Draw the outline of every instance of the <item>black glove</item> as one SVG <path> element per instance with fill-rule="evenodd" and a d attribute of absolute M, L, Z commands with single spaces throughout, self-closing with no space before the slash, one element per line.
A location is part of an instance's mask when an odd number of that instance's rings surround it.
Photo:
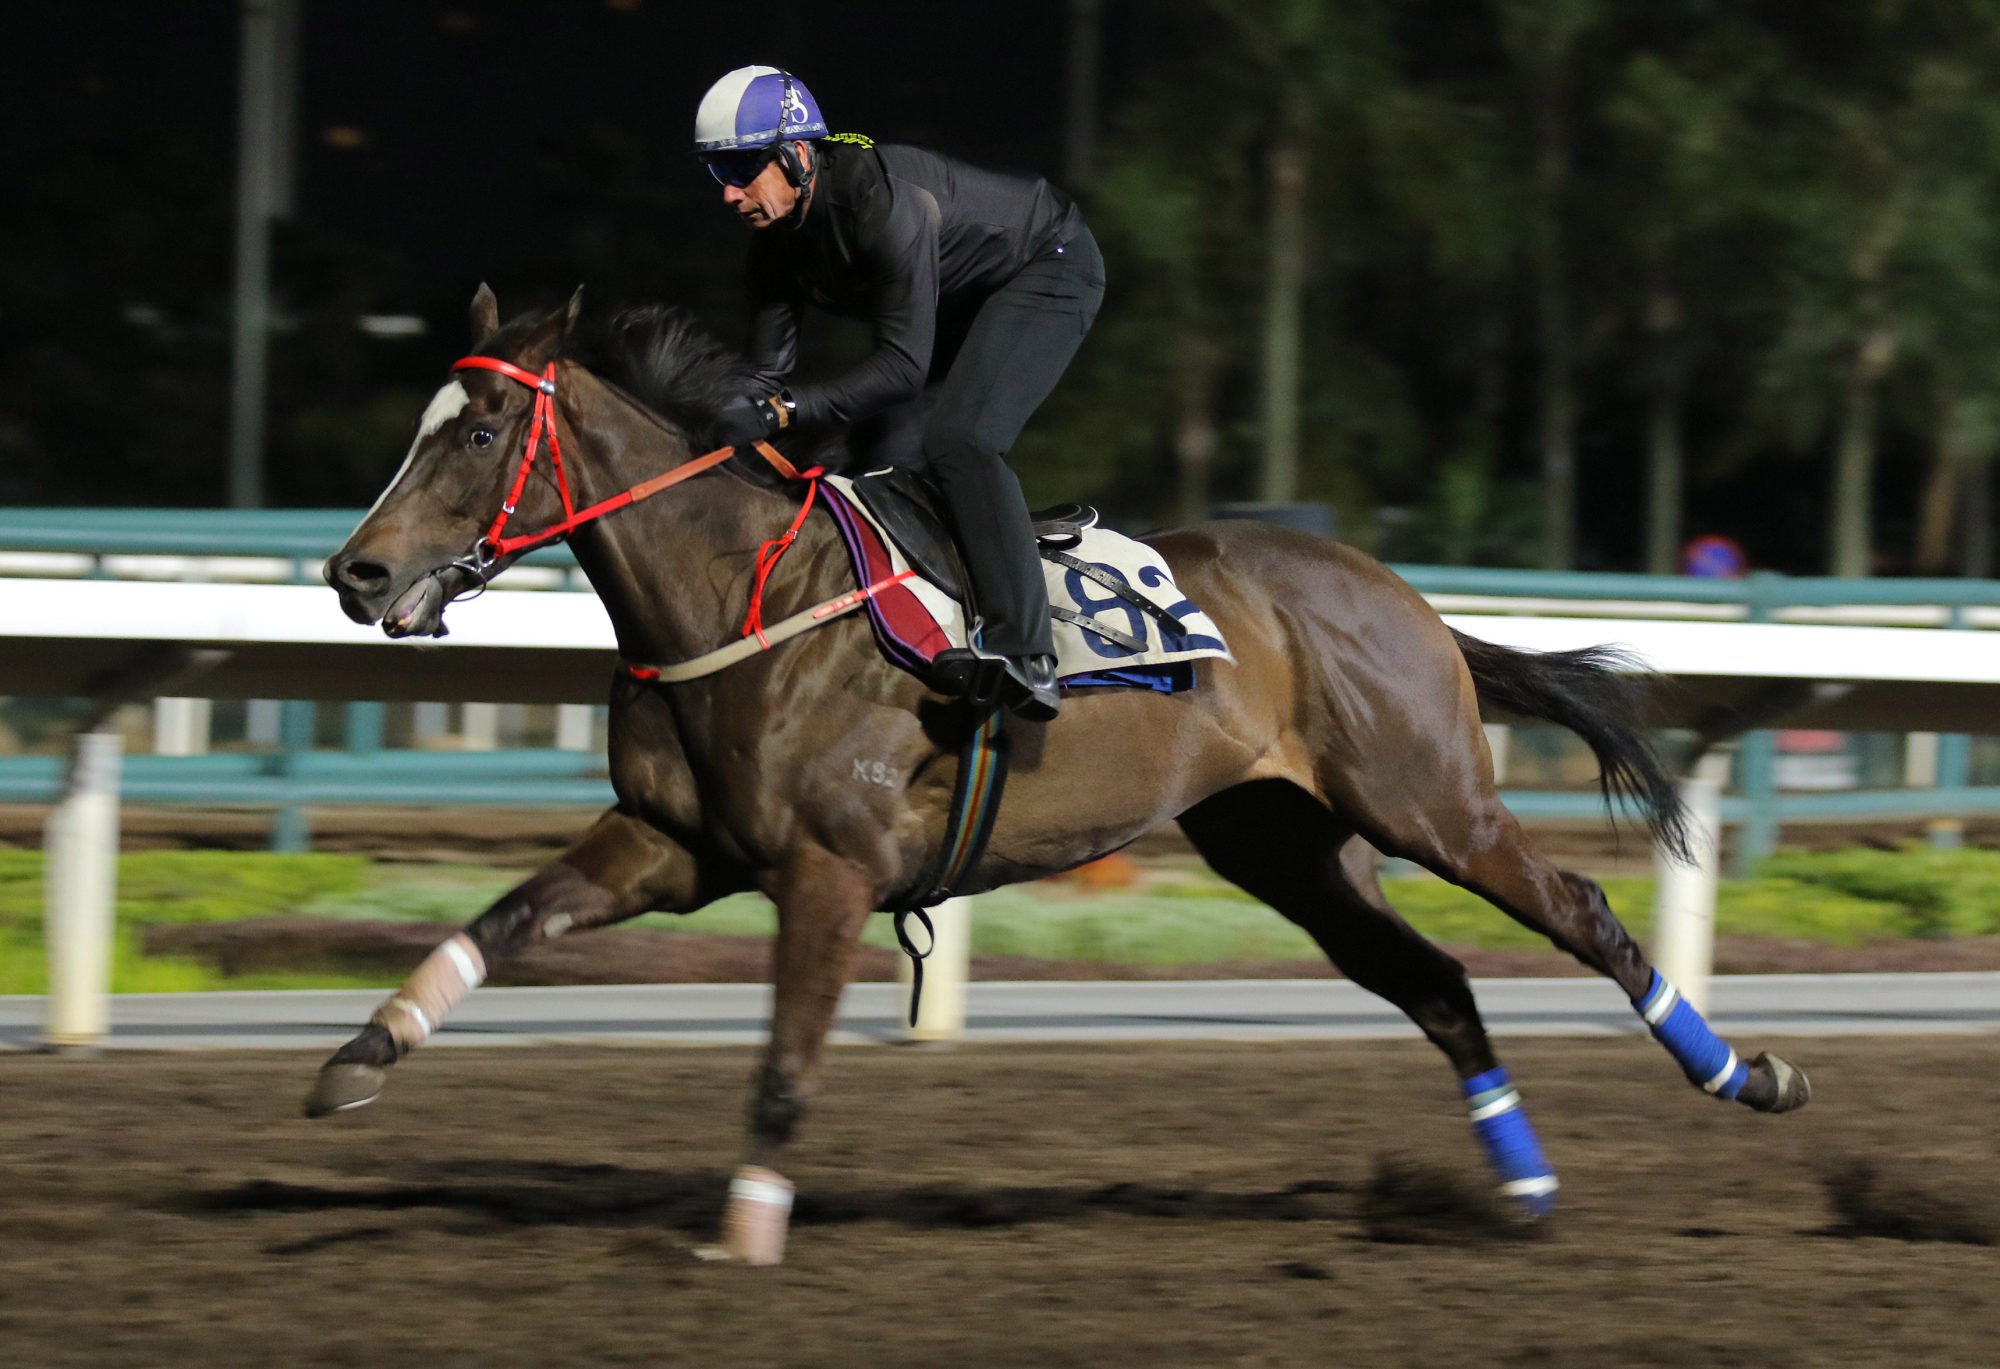
<path fill-rule="evenodd" d="M 720 446 L 743 446 L 775 436 L 785 425 L 779 411 L 776 397 L 757 398 L 742 396 L 726 403 L 718 413 L 712 429 L 712 437 Z"/>

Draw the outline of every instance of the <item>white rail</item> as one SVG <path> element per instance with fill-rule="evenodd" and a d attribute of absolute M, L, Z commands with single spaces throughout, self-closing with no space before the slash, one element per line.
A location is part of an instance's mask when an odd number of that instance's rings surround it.
<path fill-rule="evenodd" d="M 275 681 L 296 698 L 447 698 L 468 702 L 600 702 L 616 645 L 609 620 L 594 595 L 501 589 L 451 608 L 451 635 L 441 642 L 395 643 L 340 616 L 326 588 L 303 585 L 105 581 L 45 578 L 9 579 L 0 598 L 0 692 L 28 695 L 87 694 L 92 680 L 149 648 L 216 648 L 225 655 L 201 684 L 211 696 L 270 697 Z M 1688 680 L 1833 682 L 1842 689 L 1887 685 L 1903 690 L 1904 728 L 1942 727 L 1929 687 L 1956 686 L 1955 705 L 2000 719 L 2000 633 L 1958 628 L 1583 617 L 1561 614 L 1451 613 L 1446 621 L 1475 637 L 1515 648 L 1546 651 L 1616 643 L 1656 670 Z M 116 827 L 115 755 L 107 762 L 92 733 L 79 753 L 81 784 L 51 824 L 50 934 L 53 968 L 50 1040 L 82 1045 L 103 1032 L 102 994 L 109 974 L 110 884 Z M 1661 955 L 1678 966 L 1675 980 L 1691 998 L 1704 995 L 1713 932 L 1713 846 L 1700 868 L 1661 880 Z M 963 975 L 952 973 L 970 948 L 962 910 L 940 922 L 942 945 L 926 979 L 926 1015 L 917 1032 L 950 1036 L 962 1019 Z M 1706 815 L 1708 781 L 1696 778 L 1689 795 Z M 579 718 L 570 718 L 565 740 L 579 739 Z"/>

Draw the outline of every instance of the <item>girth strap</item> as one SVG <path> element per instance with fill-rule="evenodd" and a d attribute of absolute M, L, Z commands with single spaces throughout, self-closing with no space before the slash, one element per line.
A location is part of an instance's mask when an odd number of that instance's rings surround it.
<path fill-rule="evenodd" d="M 913 963 L 913 985 L 908 1022 L 915 1027 L 922 988 L 922 963 L 935 947 L 935 931 L 924 910 L 949 898 L 985 850 L 1000 806 L 1008 767 L 1008 739 L 998 708 L 988 712 L 965 742 L 941 848 L 929 878 L 917 888 L 922 891 L 905 907 L 893 910 L 898 941 Z M 931 934 L 930 947 L 919 953 L 907 935 L 906 918 L 916 916 Z"/>

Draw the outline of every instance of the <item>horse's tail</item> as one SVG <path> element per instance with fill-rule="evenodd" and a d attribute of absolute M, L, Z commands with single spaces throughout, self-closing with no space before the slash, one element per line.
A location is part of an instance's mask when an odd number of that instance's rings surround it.
<path fill-rule="evenodd" d="M 1637 678 L 1645 669 L 1635 657 L 1616 648 L 1599 646 L 1567 651 L 1535 652 L 1495 645 L 1452 630 L 1481 700 L 1503 711 L 1554 723 L 1579 735 L 1590 747 L 1600 764 L 1600 785 L 1609 812 L 1617 795 L 1641 805 L 1654 840 L 1678 860 L 1692 861 L 1687 815 L 1671 771 L 1639 727 L 1645 700 Z"/>

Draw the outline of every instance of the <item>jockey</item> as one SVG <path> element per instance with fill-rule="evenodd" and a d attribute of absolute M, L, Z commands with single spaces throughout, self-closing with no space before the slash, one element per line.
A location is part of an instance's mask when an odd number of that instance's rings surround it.
<path fill-rule="evenodd" d="M 695 151 L 722 185 L 722 200 L 753 233 L 747 272 L 752 309 L 748 354 L 761 373 L 757 389 L 723 407 L 713 437 L 737 446 L 806 424 L 856 423 L 855 446 L 873 460 L 924 472 L 938 488 L 958 536 L 980 625 L 972 649 L 942 653 L 935 664 L 937 685 L 982 699 L 998 695 L 1024 718 L 1055 717 L 1058 699 L 1046 590 L 1020 485 L 1003 460 L 1022 428 L 1055 386 L 1095 318 L 1105 289 L 1102 256 L 1075 203 L 1045 180 L 988 171 L 936 153 L 850 134 L 830 135 L 814 97 L 793 74 L 768 66 L 746 66 L 722 76 L 703 97 L 696 118 Z M 814 383 L 781 388 L 795 365 L 800 312 L 807 301 L 828 312 L 870 321 L 874 351 L 848 372 Z"/>

